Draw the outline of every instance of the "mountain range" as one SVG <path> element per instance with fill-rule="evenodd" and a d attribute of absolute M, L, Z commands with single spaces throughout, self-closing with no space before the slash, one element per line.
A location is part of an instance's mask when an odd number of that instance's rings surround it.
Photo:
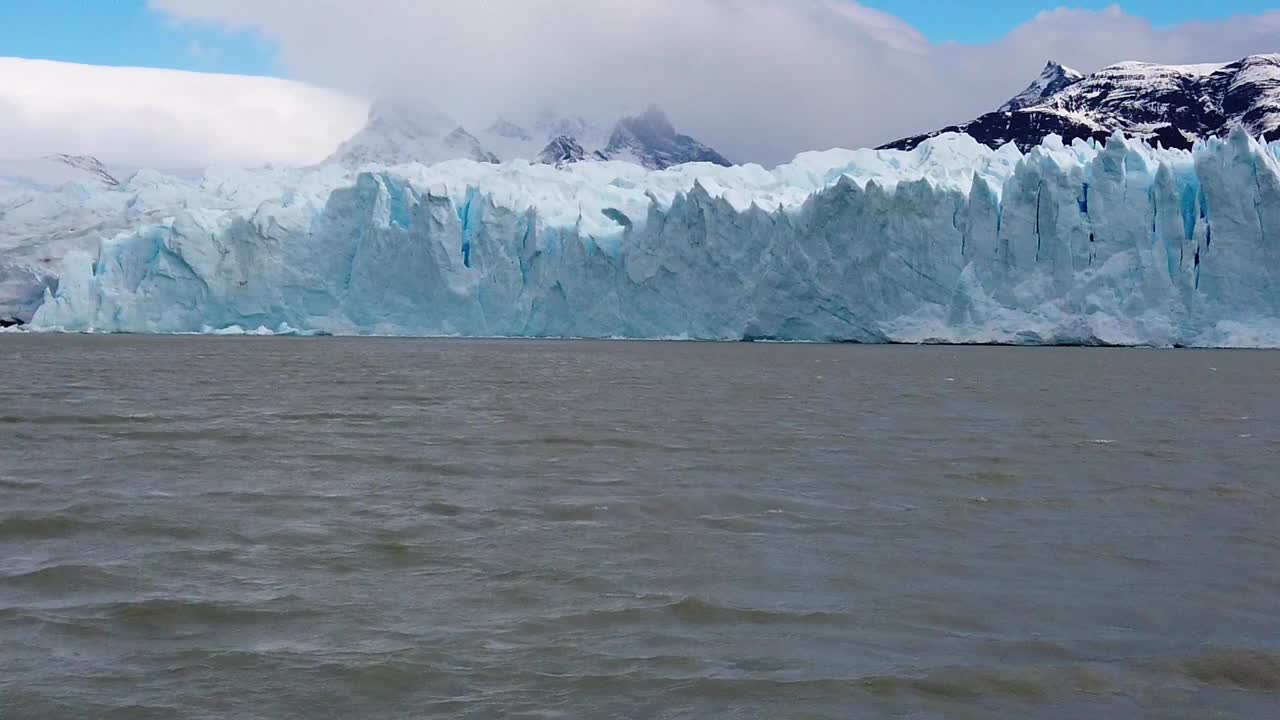
<path fill-rule="evenodd" d="M 927 138 L 950 132 L 967 134 L 994 149 L 1011 142 L 1024 152 L 1037 145 L 1049 134 L 1058 134 L 1068 143 L 1076 139 L 1104 140 L 1117 132 L 1169 147 L 1188 148 L 1198 140 L 1227 134 L 1233 127 L 1242 127 L 1255 137 L 1280 140 L 1280 54 L 1253 55 L 1231 63 L 1181 65 L 1123 62 L 1087 75 L 1052 61 L 1028 87 L 995 110 L 970 121 L 882 145 L 880 149 L 912 150 Z M 730 161 L 708 145 L 678 131 L 666 113 L 657 106 L 601 126 L 582 117 L 545 112 L 522 124 L 503 117 L 474 133 L 449 116 L 430 107 L 385 100 L 371 104 L 365 126 L 325 160 L 352 168 L 418 162 L 430 164 L 461 158 L 494 164 L 518 158 L 559 167 L 587 160 L 625 160 L 656 170 L 693 161 L 728 166 Z M 0 166 L 0 178 L 23 177 L 47 185 L 77 177 L 108 186 L 117 185 L 128 171 L 107 168 L 89 156 L 59 155 Z"/>
<path fill-rule="evenodd" d="M 1189 149 L 1197 140 L 1225 135 L 1233 128 L 1242 127 L 1254 136 L 1280 140 L 1280 54 L 1253 55 L 1232 63 L 1192 65 L 1165 65 L 1137 62 L 1120 63 L 1086 75 L 1051 61 L 1028 88 L 997 109 L 966 123 L 895 141 L 879 149 L 911 150 L 926 139 L 948 132 L 964 133 L 993 148 L 1012 142 L 1025 152 L 1051 134 L 1058 134 L 1068 143 L 1076 139 L 1105 139 L 1118 131 L 1166 147 Z"/>
<path fill-rule="evenodd" d="M 377 101 L 371 106 L 366 126 L 325 161 L 355 168 L 369 164 L 392 165 L 418 161 L 427 164 L 457 159 L 497 163 L 519 158 L 559 166 L 587 160 L 627 160 L 653 170 L 690 162 L 708 162 L 724 166 L 733 164 L 709 146 L 678 131 L 663 109 L 653 105 L 641 113 L 621 118 L 608 131 L 582 117 L 542 113 L 527 127 L 502 117 L 476 135 L 438 110 L 395 101 Z"/>
<path fill-rule="evenodd" d="M 1242 127 L 1258 138 L 1280 139 L 1280 54 L 1250 56 L 1233 63 L 1186 65 L 1123 62 L 1086 75 L 1056 62 L 1049 62 L 1035 81 L 1000 107 L 969 122 L 898 140 L 878 149 L 912 150 L 927 139 L 948 132 L 967 134 L 994 149 L 1011 142 L 1025 152 L 1053 133 L 1069 143 L 1076 139 L 1104 140 L 1117 132 L 1170 148 L 1189 148 L 1198 140 L 1226 135 L 1233 127 Z M 432 110 L 416 110 L 400 104 L 381 102 L 372 105 L 367 126 L 328 159 L 353 168 L 368 164 L 432 163 L 461 157 L 487 163 L 522 158 L 559 167 L 585 160 L 627 160 L 655 170 L 692 161 L 729 165 L 730 161 L 707 145 L 678 131 L 658 106 L 619 120 L 608 131 L 577 116 L 543 115 L 527 127 L 502 118 L 476 135 L 445 115 Z"/>

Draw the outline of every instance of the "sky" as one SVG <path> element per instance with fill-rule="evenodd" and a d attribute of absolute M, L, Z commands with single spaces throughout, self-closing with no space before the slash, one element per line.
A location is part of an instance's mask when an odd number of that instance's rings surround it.
<path fill-rule="evenodd" d="M 73 72 L 19 64 L 0 65 L 0 156 L 39 151 L 86 152 L 122 162 L 175 165 L 216 162 L 315 162 L 359 125 L 369 98 L 388 97 L 431 104 L 476 129 L 501 114 L 515 117 L 548 107 L 609 120 L 657 101 L 680 127 L 737 160 L 782 163 L 800 150 L 876 144 L 972 118 L 1020 91 L 1050 58 L 1087 72 L 1126 59 L 1174 63 L 1230 61 L 1254 52 L 1280 52 L 1280 11 L 1275 3 L 1256 0 L 1131 0 L 1127 2 L 984 0 L 981 9 L 955 0 L 261 0 L 0 0 L 0 57 L 36 58 L 76 63 L 276 77 L 297 82 L 232 84 L 191 76 Z M 85 118 L 112 118 L 89 131 Z"/>
<path fill-rule="evenodd" d="M 933 42 L 979 43 L 993 41 L 1042 11 L 1062 6 L 1099 11 L 1117 4 L 1128 14 L 1145 18 L 1159 28 L 1192 21 L 1219 20 L 1236 15 L 1260 13 L 1278 7 L 1276 0 L 1130 0 L 1119 2 L 1112 0 L 1041 2 L 1033 0 L 981 0 L 981 9 L 974 8 L 978 3 L 946 0 L 866 0 L 862 4 L 894 15 L 911 24 Z"/>
<path fill-rule="evenodd" d="M 179 22 L 150 7 L 147 0 L 0 0 L 0 55 L 121 66 L 136 66 L 259 75 L 282 74 L 274 60 L 276 45 L 251 31 L 229 32 L 222 28 Z M 861 4 L 899 17 L 934 42 L 980 43 L 993 41 L 1043 10 L 1063 5 L 1097 11 L 1115 4 L 1115 0 L 1044 2 L 1033 0 L 984 0 L 980 12 L 971 3 L 940 0 L 864 0 Z M 1164 27 L 1190 21 L 1218 20 L 1236 15 L 1258 13 L 1277 7 L 1273 0 L 1131 0 L 1119 4 L 1125 11 Z"/>
<path fill-rule="evenodd" d="M 276 73 L 274 60 L 275 46 L 254 32 L 229 32 L 220 28 L 179 22 L 150 8 L 145 0 L 0 0 L 0 56 L 58 60 L 89 64 L 149 67 L 238 74 L 268 75 Z"/>

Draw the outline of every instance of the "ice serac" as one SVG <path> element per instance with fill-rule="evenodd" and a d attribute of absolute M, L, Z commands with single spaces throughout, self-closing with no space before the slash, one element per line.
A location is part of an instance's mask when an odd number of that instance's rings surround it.
<path fill-rule="evenodd" d="M 184 210 L 103 241 L 94 252 L 73 252 L 34 317 L 36 327 L 103 331 L 182 332 L 265 327 L 319 332 L 473 336 L 758 339 L 819 341 L 1280 346 L 1280 149 L 1238 132 L 1187 151 L 1158 149 L 1116 136 L 1105 144 L 1049 140 L 1025 155 L 1010 145 L 994 151 L 965 136 L 942 135 L 909 152 L 860 150 L 807 153 L 776 169 L 695 164 L 654 172 L 625 163 L 586 162 L 559 169 L 520 162 L 499 166 L 463 161 L 331 177 L 332 191 L 316 192 L 317 181 L 294 180 L 297 190 L 222 212 Z"/>

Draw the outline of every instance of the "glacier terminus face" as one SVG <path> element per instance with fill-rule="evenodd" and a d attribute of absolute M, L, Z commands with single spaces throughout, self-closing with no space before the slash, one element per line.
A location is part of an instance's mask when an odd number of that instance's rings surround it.
<path fill-rule="evenodd" d="M 49 277 L 32 303 L 34 328 L 105 332 L 276 332 L 407 335 L 813 341 L 1230 346 L 1280 346 L 1280 148 L 1238 133 L 1184 150 L 1157 149 L 1117 136 L 1104 143 L 1050 139 L 1024 155 L 1011 145 L 992 151 L 964 135 L 942 135 L 909 152 L 860 150 L 807 153 L 776 169 L 695 163 L 654 172 L 621 162 L 586 162 L 559 168 L 516 161 L 500 165 L 457 160 L 430 166 L 404 165 L 357 173 L 330 166 L 303 170 L 242 170 L 186 180 L 145 173 L 114 187 L 82 188 L 73 200 L 93 209 L 99 233 L 78 233 L 53 269 L 35 267 L 35 256 L 0 247 L 0 267 Z M 67 189 L 32 192 L 22 213 L 58 213 Z"/>

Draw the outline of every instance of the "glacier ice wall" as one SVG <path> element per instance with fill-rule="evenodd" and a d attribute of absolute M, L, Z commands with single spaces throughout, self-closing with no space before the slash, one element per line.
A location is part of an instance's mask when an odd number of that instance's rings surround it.
<path fill-rule="evenodd" d="M 327 193 L 255 192 L 253 207 L 209 211 L 189 204 L 171 216 L 101 241 L 96 251 L 67 253 L 56 291 L 48 291 L 33 320 L 37 327 L 100 331 L 183 332 L 282 326 L 318 332 L 480 336 L 753 339 L 874 342 L 966 342 L 1280 346 L 1280 151 L 1240 133 L 1184 151 L 1154 149 L 1117 137 L 1103 146 L 1050 140 L 1024 156 L 1011 146 L 993 152 L 960 135 L 938 138 L 910 153 L 837 151 L 809 154 L 777 169 L 686 166 L 655 174 L 608 164 L 566 172 L 524 165 L 492 166 L 462 162 L 396 168 L 347 178 Z"/>

